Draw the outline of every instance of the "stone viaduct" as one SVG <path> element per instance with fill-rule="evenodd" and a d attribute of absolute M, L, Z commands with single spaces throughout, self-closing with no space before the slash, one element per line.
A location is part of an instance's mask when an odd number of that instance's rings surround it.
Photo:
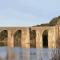
<path fill-rule="evenodd" d="M 60 47 L 59 45 L 60 43 L 59 39 L 60 40 L 59 38 L 60 34 L 60 27 L 56 25 L 57 26 L 47 26 L 33 27 L 0 27 L 0 33 L 3 33 L 5 30 L 5 32 L 7 35 L 7 39 L 5 40 L 1 40 L 0 38 L 1 42 L 0 40 L 0 45 L 4 43 L 5 43 L 7 47 L 11 47 L 12 48 L 16 46 L 15 43 L 16 43 L 14 38 L 14 36 L 16 32 L 20 33 L 20 38 L 18 42 L 17 43 L 18 44 L 17 47 L 26 48 L 31 48 L 31 41 L 30 36 L 31 36 L 30 32 L 33 31 L 34 31 L 35 35 L 36 35 L 35 38 L 35 48 L 56 48 Z M 33 35 L 34 35 L 34 34 L 33 33 Z M 3 35 L 2 34 L 2 36 L 3 36 Z M 15 35 L 15 37 L 16 37 L 16 36 Z"/>

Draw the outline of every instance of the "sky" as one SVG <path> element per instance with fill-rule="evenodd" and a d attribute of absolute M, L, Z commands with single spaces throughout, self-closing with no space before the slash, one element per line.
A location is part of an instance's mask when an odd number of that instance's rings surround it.
<path fill-rule="evenodd" d="M 24 26 L 30 26 L 44 23 L 48 23 L 49 21 L 55 17 L 60 15 L 60 0 L 0 0 L 0 26 L 4 26 L 2 27 L 7 26 L 19 26 L 17 27 Z"/>

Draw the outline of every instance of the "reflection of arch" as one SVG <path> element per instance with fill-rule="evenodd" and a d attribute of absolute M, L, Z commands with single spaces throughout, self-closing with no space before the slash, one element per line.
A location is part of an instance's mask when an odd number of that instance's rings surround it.
<path fill-rule="evenodd" d="M 14 35 L 14 46 L 17 47 L 21 47 L 21 30 L 17 30 Z"/>
<path fill-rule="evenodd" d="M 33 30 L 31 31 L 30 32 L 30 47 L 32 48 L 36 48 L 36 32 L 37 31 Z"/>
<path fill-rule="evenodd" d="M 7 44 L 8 34 L 7 30 L 3 30 L 2 32 L 1 30 L 0 37 L 0 46 L 7 46 Z"/>
<path fill-rule="evenodd" d="M 45 30 L 43 33 L 42 37 L 43 39 L 43 48 L 48 48 L 48 30 Z"/>

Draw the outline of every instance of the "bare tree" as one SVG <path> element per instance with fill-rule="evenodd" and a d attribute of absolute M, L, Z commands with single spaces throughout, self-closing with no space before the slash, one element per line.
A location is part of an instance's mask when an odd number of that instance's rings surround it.
<path fill-rule="evenodd" d="M 55 49 L 51 52 L 53 53 L 53 58 L 52 56 L 51 60 L 60 60 L 60 49 Z"/>

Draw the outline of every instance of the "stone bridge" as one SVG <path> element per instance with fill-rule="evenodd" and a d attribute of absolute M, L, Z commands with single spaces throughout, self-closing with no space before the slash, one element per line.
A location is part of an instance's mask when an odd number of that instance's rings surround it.
<path fill-rule="evenodd" d="M 0 46 L 5 46 L 13 48 L 14 47 L 28 48 L 33 48 L 31 47 L 36 48 L 58 48 L 60 43 L 59 39 L 60 40 L 59 38 L 60 34 L 60 27 L 58 26 L 41 26 L 39 27 L 0 27 L 0 37 L 1 35 L 0 40 Z M 4 33 L 5 33 L 6 39 L 4 39 Z M 17 39 L 16 34 L 19 34 Z M 34 43 L 31 42 L 35 41 L 34 42 Z M 1 38 L 2 36 L 3 38 Z M 32 37 L 32 38 L 31 39 L 31 37 Z M 33 45 L 33 46 L 32 47 L 32 45 Z"/>

